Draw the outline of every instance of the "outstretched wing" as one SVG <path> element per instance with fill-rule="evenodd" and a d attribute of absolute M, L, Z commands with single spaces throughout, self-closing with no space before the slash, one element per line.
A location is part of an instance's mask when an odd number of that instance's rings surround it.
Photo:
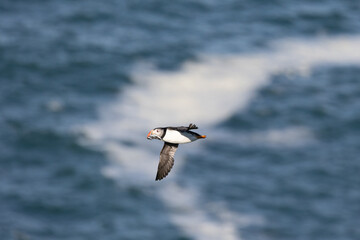
<path fill-rule="evenodd" d="M 166 177 L 171 170 L 174 164 L 174 155 L 178 147 L 178 144 L 174 144 L 166 142 L 165 142 L 163 147 L 160 153 L 160 158 L 158 166 L 158 172 L 157 170 L 156 180 L 160 180 Z"/>

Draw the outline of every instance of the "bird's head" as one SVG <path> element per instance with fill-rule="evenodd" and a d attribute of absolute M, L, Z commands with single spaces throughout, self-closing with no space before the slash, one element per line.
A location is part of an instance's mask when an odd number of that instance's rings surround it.
<path fill-rule="evenodd" d="M 149 132 L 147 136 L 147 139 L 151 140 L 153 139 L 157 139 L 161 140 L 162 138 L 163 132 L 164 134 L 164 129 L 160 128 L 155 128 Z"/>

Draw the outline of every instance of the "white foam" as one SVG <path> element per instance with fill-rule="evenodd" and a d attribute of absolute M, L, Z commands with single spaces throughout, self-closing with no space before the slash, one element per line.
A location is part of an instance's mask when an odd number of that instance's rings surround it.
<path fill-rule="evenodd" d="M 136 67 L 132 78 L 137 82 L 124 91 L 119 98 L 107 106 L 103 106 L 99 111 L 99 120 L 80 128 L 85 135 L 87 142 L 104 150 L 110 159 L 111 164 L 103 170 L 104 175 L 120 180 L 121 184 L 144 186 L 155 184 L 154 179 L 161 144 L 147 141 L 145 136 L 149 130 L 157 126 L 176 125 L 184 125 L 191 122 L 195 123 L 200 127 L 199 132 L 210 136 L 214 125 L 227 118 L 235 112 L 243 109 L 256 94 L 257 90 L 266 84 L 270 79 L 271 75 L 279 73 L 295 73 L 308 74 L 314 66 L 322 64 L 353 64 L 360 65 L 360 36 L 345 36 L 341 37 L 306 40 L 287 39 L 275 43 L 272 50 L 250 54 L 238 54 L 222 56 L 202 56 L 200 62 L 187 62 L 178 71 L 170 72 L 161 71 L 140 65 Z M 205 200 L 201 198 L 201 189 L 194 188 L 188 189 L 177 185 L 176 177 L 181 170 L 181 151 L 177 151 L 176 162 L 173 170 L 158 189 L 160 197 L 168 207 L 170 216 L 174 224 L 194 239 L 222 239 L 226 240 L 241 239 L 238 230 L 241 224 L 237 219 L 242 217 L 232 212 L 223 207 L 218 213 L 219 217 L 215 219 L 211 218 L 209 210 L 203 205 Z M 308 130 L 301 129 L 295 130 L 290 128 L 285 135 L 274 130 L 265 134 L 265 141 L 275 144 L 281 144 L 285 141 L 284 136 L 289 140 L 301 137 L 306 140 L 310 135 Z M 254 133 L 253 138 L 258 141 L 264 133 Z M 187 196 L 179 201 L 179 192 Z M 205 143 L 198 141 L 193 145 Z M 169 198 L 169 193 L 176 196 Z M 222 213 L 228 217 L 221 217 Z"/>
<path fill-rule="evenodd" d="M 192 187 L 182 187 L 175 183 L 168 183 L 160 193 L 162 198 L 166 203 L 171 213 L 171 217 L 174 223 L 179 226 L 187 234 L 198 240 L 219 240 L 217 239 L 233 240 L 240 239 L 240 234 L 238 231 L 238 226 L 246 226 L 252 224 L 258 224 L 262 223 L 262 219 L 252 216 L 240 216 L 233 213 L 226 208 L 226 204 L 218 203 L 203 203 L 199 189 Z"/>

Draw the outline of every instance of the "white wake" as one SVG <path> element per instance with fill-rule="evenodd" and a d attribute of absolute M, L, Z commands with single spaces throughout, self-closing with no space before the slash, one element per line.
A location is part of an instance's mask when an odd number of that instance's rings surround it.
<path fill-rule="evenodd" d="M 146 135 L 150 129 L 159 126 L 196 124 L 200 127 L 199 132 L 213 138 L 212 134 L 216 132 L 214 126 L 247 106 L 250 100 L 256 96 L 258 90 L 270 81 L 271 76 L 275 74 L 309 74 L 314 66 L 329 64 L 353 64 L 360 65 L 360 36 L 345 36 L 339 37 L 308 40 L 289 39 L 275 42 L 271 50 L 250 54 L 239 54 L 218 56 L 203 55 L 200 62 L 186 62 L 179 71 L 167 72 L 141 65 L 135 68 L 132 76 L 135 81 L 134 85 L 129 87 L 113 102 L 99 108 L 99 120 L 80 128 L 86 137 L 84 141 L 106 152 L 110 164 L 102 170 L 104 175 L 119 180 L 119 184 L 142 187 L 155 186 L 163 203 L 168 207 L 170 218 L 177 227 L 190 237 L 200 240 L 222 239 L 224 240 L 241 239 L 239 228 L 245 224 L 245 217 L 238 213 L 233 213 L 221 203 L 212 203 L 221 206 L 217 212 L 216 220 L 210 217 L 209 210 L 205 206 L 206 202 L 201 198 L 202 190 L 194 186 L 187 188 L 179 185 L 177 178 L 181 176 L 181 163 L 185 163 L 182 156 L 188 148 L 197 148 L 202 144 L 206 144 L 206 140 L 193 143 L 187 148 L 180 149 L 177 153 L 175 166 L 167 178 L 161 182 L 154 182 L 161 143 L 146 141 Z M 264 141 L 272 145 L 284 145 L 283 135 L 288 137 L 292 146 L 297 146 L 296 139 L 308 139 L 312 137 L 311 131 L 300 126 L 295 126 L 282 132 L 278 130 L 269 130 L 264 139 L 261 133 L 254 133 L 252 137 L 254 142 Z"/>

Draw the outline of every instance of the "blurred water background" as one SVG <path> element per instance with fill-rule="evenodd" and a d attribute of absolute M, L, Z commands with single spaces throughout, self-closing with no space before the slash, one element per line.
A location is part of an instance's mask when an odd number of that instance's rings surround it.
<path fill-rule="evenodd" d="M 106 1 L 32 0 L 0 0 L 0 239 L 31 240 L 151 239 L 193 240 L 357 240 L 360 236 L 360 0 L 287 1 L 241 0 L 180 0 L 168 1 L 110 0 Z M 209 138 L 179 147 L 172 172 L 161 182 L 154 182 L 162 142 L 145 140 L 148 131 L 157 126 L 188 125 L 191 121 L 199 126 L 198 132 Z"/>

